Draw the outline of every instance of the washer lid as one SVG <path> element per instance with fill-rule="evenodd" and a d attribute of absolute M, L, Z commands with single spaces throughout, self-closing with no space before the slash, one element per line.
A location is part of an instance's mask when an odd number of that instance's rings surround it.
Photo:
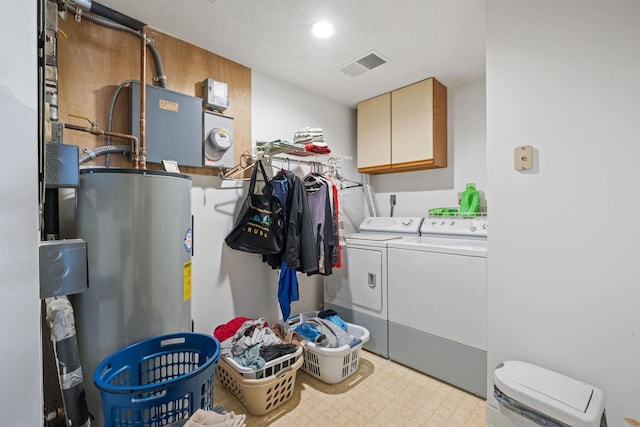
<path fill-rule="evenodd" d="M 353 233 L 346 236 L 347 239 L 359 240 L 374 241 L 387 241 L 391 240 L 400 239 L 402 236 L 391 234 L 387 234 L 365 233 Z"/>
<path fill-rule="evenodd" d="M 558 373 L 525 362 L 515 361 L 506 361 L 497 367 L 494 372 L 494 383 L 497 388 L 509 397 L 536 410 L 546 414 L 563 413 L 565 414 L 579 412 L 583 414 L 587 412 L 591 401 L 596 389 L 592 386 Z"/>

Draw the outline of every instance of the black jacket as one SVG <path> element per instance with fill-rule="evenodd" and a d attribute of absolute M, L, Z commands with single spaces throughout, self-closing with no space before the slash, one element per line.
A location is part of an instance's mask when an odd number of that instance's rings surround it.
<path fill-rule="evenodd" d="M 293 173 L 289 171 L 284 172 L 280 171 L 273 179 L 278 180 L 286 179 L 288 186 L 287 202 L 285 208 L 285 244 L 284 249 L 280 254 L 263 256 L 263 261 L 267 262 L 272 268 L 280 268 L 283 260 L 287 266 L 308 274 L 317 272 L 318 265 L 314 233 L 305 189 L 303 181 Z"/>

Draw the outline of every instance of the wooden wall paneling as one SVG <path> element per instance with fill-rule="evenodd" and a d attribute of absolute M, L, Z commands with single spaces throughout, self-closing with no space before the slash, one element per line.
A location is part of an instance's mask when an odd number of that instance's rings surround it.
<path fill-rule="evenodd" d="M 70 116 L 70 114 L 83 115 L 96 122 L 101 129 L 107 130 L 109 106 L 116 89 L 124 80 L 140 80 L 140 39 L 132 34 L 107 28 L 85 20 L 78 22 L 69 18 L 60 22 L 59 61 L 59 116 L 61 122 L 89 126 L 87 121 Z M 234 158 L 237 164 L 242 152 L 251 149 L 251 69 L 149 27 L 146 33 L 153 39 L 162 59 L 169 90 L 197 97 L 203 96 L 201 82 L 207 78 L 227 82 L 229 89 L 229 108 L 223 113 L 234 118 Z M 115 132 L 129 133 L 128 93 L 122 90 L 117 99 L 112 128 Z M 64 142 L 91 149 L 106 144 L 106 138 L 66 129 Z M 159 86 L 152 78 L 157 74 L 152 54 L 147 49 L 147 83 Z M 181 171 L 192 174 L 217 175 L 218 168 L 201 168 L 181 167 Z M 131 162 L 119 155 L 111 155 L 111 167 L 134 167 Z M 104 165 L 105 155 L 86 164 Z M 127 140 L 112 138 L 112 145 L 128 144 Z M 160 164 L 147 163 L 148 169 L 162 169 Z"/>

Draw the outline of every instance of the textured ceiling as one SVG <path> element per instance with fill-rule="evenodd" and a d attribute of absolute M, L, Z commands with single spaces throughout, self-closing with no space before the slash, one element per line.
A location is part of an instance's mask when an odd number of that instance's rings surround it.
<path fill-rule="evenodd" d="M 103 0 L 99 3 L 139 20 L 154 28 L 263 73 L 351 107 L 359 101 L 432 76 L 449 87 L 483 76 L 485 72 L 485 0 L 182 0 Z M 387 63 L 354 77 L 341 73 L 340 69 L 372 51 L 386 59 Z M 334 23 L 336 30 L 332 38 L 321 40 L 313 38 L 309 32 L 310 25 L 318 20 L 328 20 Z"/>

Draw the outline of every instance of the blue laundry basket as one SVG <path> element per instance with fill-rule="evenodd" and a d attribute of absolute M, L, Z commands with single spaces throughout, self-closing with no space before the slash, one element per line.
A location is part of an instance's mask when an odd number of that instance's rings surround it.
<path fill-rule="evenodd" d="M 215 337 L 197 333 L 174 333 L 144 340 L 133 344 L 110 355 L 99 364 L 94 372 L 94 382 L 102 396 L 105 427 L 152 427 L 166 425 L 176 421 L 189 418 L 197 409 L 212 409 L 216 365 L 220 358 L 220 344 Z"/>

